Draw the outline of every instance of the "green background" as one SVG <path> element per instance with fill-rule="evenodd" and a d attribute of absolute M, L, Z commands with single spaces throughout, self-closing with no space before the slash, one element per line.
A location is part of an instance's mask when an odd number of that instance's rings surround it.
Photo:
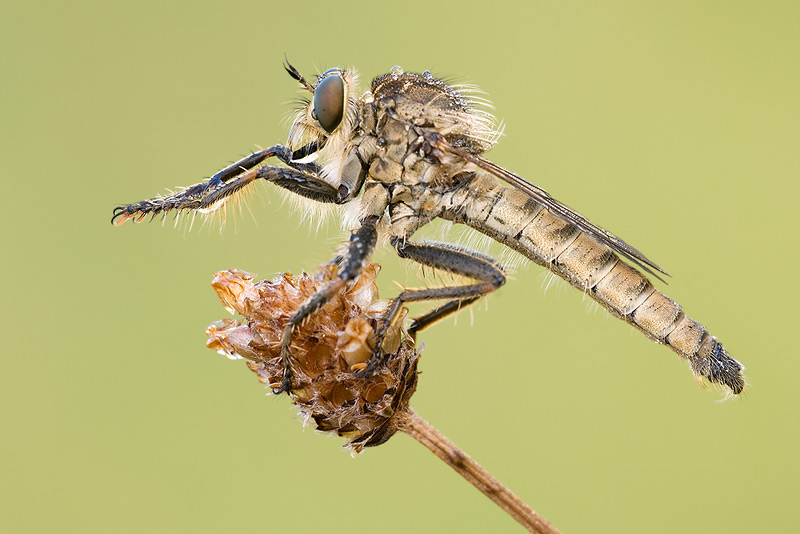
<path fill-rule="evenodd" d="M 205 325 L 227 315 L 208 284 L 215 271 L 236 267 L 266 276 L 312 268 L 326 260 L 342 235 L 334 221 L 317 230 L 272 188 L 259 184 L 246 209 L 220 232 L 215 225 L 109 225 L 111 208 L 198 181 L 244 153 L 286 140 L 286 117 L 299 92 L 281 67 L 284 51 L 306 77 L 335 65 L 356 66 L 366 82 L 397 64 L 477 84 L 488 93 L 507 129 L 490 158 L 518 172 L 644 251 L 674 276 L 662 289 L 711 330 L 747 368 L 751 386 L 743 398 L 721 403 L 718 392 L 700 389 L 675 354 L 593 307 L 578 291 L 553 283 L 539 266 L 520 266 L 506 286 L 475 309 L 426 332 L 420 387 L 412 403 L 417 410 L 564 532 L 788 532 L 796 523 L 800 458 L 798 453 L 797 236 L 800 163 L 800 10 L 798 2 L 616 2 L 444 3 L 403 1 L 359 3 L 271 2 L 173 5 L 161 2 L 4 2 L 0 13 L 3 199 L 2 216 L 2 354 L 0 374 L 0 530 L 4 532 L 375 532 L 516 532 L 517 524 L 410 438 L 401 435 L 353 460 L 336 439 L 303 430 L 286 398 L 271 398 L 246 368 L 204 348 Z M 413 284 L 418 272 L 382 249 L 384 297 L 396 291 L 393 280 Z"/>

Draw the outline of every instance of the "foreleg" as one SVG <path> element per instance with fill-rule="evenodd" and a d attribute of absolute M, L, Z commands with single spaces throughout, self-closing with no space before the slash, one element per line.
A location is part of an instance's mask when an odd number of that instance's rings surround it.
<path fill-rule="evenodd" d="M 138 222 L 147 216 L 174 210 L 211 210 L 257 179 L 261 178 L 293 192 L 320 202 L 331 203 L 338 203 L 342 201 L 340 192 L 319 176 L 319 167 L 313 163 L 296 163 L 294 159 L 300 159 L 317 149 L 316 143 L 311 143 L 293 152 L 287 147 L 279 145 L 258 151 L 222 169 L 207 181 L 193 185 L 179 192 L 115 208 L 112 218 L 112 224 L 119 225 L 130 219 Z M 265 160 L 274 156 L 289 167 L 281 167 L 262 165 Z"/>

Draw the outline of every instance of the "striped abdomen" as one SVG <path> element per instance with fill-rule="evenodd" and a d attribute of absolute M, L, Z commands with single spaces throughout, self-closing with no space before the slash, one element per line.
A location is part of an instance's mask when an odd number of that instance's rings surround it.
<path fill-rule="evenodd" d="M 631 324 L 653 340 L 667 345 L 688 361 L 694 374 L 705 377 L 712 383 L 727 386 L 735 394 L 741 393 L 745 384 L 742 374 L 743 366 L 727 354 L 721 343 L 708 333 L 703 325 L 685 315 L 680 305 L 657 290 L 643 274 L 622 261 L 612 249 L 550 212 L 518 190 L 502 186 L 495 178 L 479 172 L 468 185 L 445 194 L 443 218 L 465 224 L 487 235 L 551 270 L 593 298 L 613 314 Z"/>

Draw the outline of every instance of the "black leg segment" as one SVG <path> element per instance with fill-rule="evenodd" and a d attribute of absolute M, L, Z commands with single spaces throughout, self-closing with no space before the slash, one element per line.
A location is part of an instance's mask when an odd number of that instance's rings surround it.
<path fill-rule="evenodd" d="M 297 163 L 295 159 L 300 159 L 318 150 L 319 146 L 315 141 L 293 152 L 286 146 L 278 145 L 256 152 L 222 169 L 205 182 L 193 185 L 179 192 L 114 208 L 112 223 L 118 226 L 130 218 L 137 222 L 149 215 L 153 216 L 173 210 L 202 210 L 211 208 L 217 203 L 238 192 L 257 179 L 264 179 L 292 192 L 313 200 L 325 203 L 341 203 L 350 199 L 343 198 L 339 191 L 320 177 L 321 169 L 316 163 Z M 263 165 L 264 161 L 271 157 L 275 157 L 288 166 L 282 167 Z"/>
<path fill-rule="evenodd" d="M 383 361 L 382 343 L 387 331 L 397 318 L 404 303 L 421 301 L 451 299 L 443 305 L 414 320 L 408 332 L 412 335 L 439 320 L 448 316 L 502 286 L 506 279 L 502 267 L 491 257 L 456 245 L 444 243 L 413 243 L 395 238 L 392 243 L 400 257 L 412 260 L 423 265 L 470 278 L 480 283 L 473 284 L 424 289 L 414 289 L 401 292 L 393 302 L 378 331 L 374 353 L 366 368 L 359 372 L 359 376 L 370 376 Z"/>
<path fill-rule="evenodd" d="M 258 177 L 306 198 L 323 203 L 340 203 L 340 198 L 337 189 L 321 178 L 313 174 L 292 168 L 269 166 L 261 166 L 256 172 Z"/>
<path fill-rule="evenodd" d="M 281 355 L 284 372 L 283 380 L 279 387 L 273 388 L 273 393 L 278 394 L 291 390 L 292 366 L 291 341 L 295 329 L 305 319 L 346 288 L 348 283 L 358 277 L 369 260 L 374 250 L 377 239 L 376 217 L 365 220 L 360 229 L 351 235 L 347 253 L 341 260 L 338 278 L 328 283 L 303 303 L 290 319 L 283 332 L 281 343 Z"/>

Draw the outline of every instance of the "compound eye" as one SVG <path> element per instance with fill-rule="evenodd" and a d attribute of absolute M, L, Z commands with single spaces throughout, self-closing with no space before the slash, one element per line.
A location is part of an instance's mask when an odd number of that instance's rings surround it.
<path fill-rule="evenodd" d="M 329 133 L 332 133 L 340 123 L 342 119 L 344 110 L 344 83 L 342 77 L 338 74 L 330 74 L 319 82 L 315 89 L 314 96 L 314 103 L 313 116 L 317 119 L 324 130 Z"/>

